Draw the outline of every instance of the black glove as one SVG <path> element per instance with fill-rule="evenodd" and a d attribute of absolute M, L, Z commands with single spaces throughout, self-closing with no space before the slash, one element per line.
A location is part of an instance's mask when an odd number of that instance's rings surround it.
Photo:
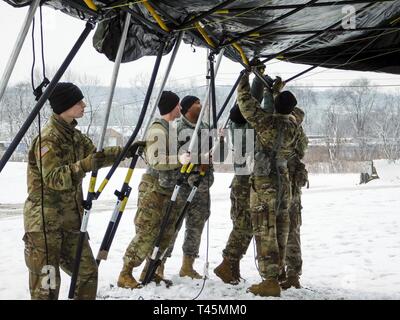
<path fill-rule="evenodd" d="M 272 89 L 273 93 L 278 93 L 282 90 L 286 83 L 285 84 L 285 80 L 284 82 L 281 77 L 277 76 L 273 84 Z"/>
<path fill-rule="evenodd" d="M 253 70 L 255 69 L 259 71 L 262 74 L 264 74 L 266 67 L 266 65 L 262 63 L 261 62 L 258 58 L 255 58 L 249 63 Z"/>
<path fill-rule="evenodd" d="M 143 152 L 143 148 L 146 146 L 146 142 L 144 141 L 135 141 L 129 148 L 124 158 L 124 159 L 129 158 L 131 158 L 135 156 L 136 152 L 142 153 Z"/>

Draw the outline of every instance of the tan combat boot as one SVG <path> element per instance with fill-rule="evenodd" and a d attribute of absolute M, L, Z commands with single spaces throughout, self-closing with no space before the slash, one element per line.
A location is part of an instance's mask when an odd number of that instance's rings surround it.
<path fill-rule="evenodd" d="M 188 256 L 184 255 L 183 258 L 181 269 L 180 268 L 179 275 L 180 277 L 184 277 L 187 276 L 193 279 L 202 279 L 202 277 L 197 271 L 193 269 L 193 266 L 195 258 L 193 257 Z"/>
<path fill-rule="evenodd" d="M 288 289 L 292 287 L 297 288 L 295 289 L 300 289 L 301 287 L 299 280 L 299 276 L 297 275 L 289 275 L 286 280 L 280 283 L 281 288 L 284 290 Z"/>
<path fill-rule="evenodd" d="M 214 269 L 214 273 L 225 283 L 229 284 L 236 285 L 240 282 L 240 266 L 239 268 L 240 261 L 238 260 L 230 260 L 225 257 L 224 256 L 223 260 L 219 266 L 218 266 Z"/>
<path fill-rule="evenodd" d="M 281 289 L 279 285 L 279 283 L 277 279 L 266 279 L 268 280 L 263 280 L 261 283 L 253 285 L 247 289 L 247 292 L 251 292 L 255 295 L 257 295 L 265 297 L 269 296 L 276 297 L 280 297 Z"/>
<path fill-rule="evenodd" d="M 132 275 L 132 273 L 133 267 L 131 263 L 125 263 L 124 261 L 124 264 L 119 276 L 117 283 L 117 287 L 131 289 L 141 288 L 141 286 Z"/>

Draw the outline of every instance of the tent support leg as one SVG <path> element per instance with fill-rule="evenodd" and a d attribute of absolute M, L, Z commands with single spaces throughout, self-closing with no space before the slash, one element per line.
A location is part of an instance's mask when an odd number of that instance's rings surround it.
<path fill-rule="evenodd" d="M 15 45 L 8 61 L 6 65 L 6 68 L 3 74 L 0 85 L 0 102 L 1 102 L 9 80 L 23 45 L 27 34 L 31 25 L 37 9 L 41 1 L 42 0 L 34 0 L 31 4 L 28 11 L 24 21 L 21 29 L 18 35 Z"/>

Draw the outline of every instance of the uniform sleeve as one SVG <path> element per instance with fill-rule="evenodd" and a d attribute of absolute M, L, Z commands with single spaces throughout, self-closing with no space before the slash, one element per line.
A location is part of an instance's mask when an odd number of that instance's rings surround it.
<path fill-rule="evenodd" d="M 85 153 L 84 157 L 88 156 L 90 154 L 96 151 L 96 148 L 91 139 L 87 136 L 83 134 L 81 134 L 81 137 L 80 142 L 84 147 L 84 153 Z"/>
<path fill-rule="evenodd" d="M 162 126 L 158 124 L 153 124 L 149 129 L 146 140 L 146 147 L 145 152 L 147 161 L 150 167 L 156 170 L 164 171 L 177 169 L 181 166 L 178 160 L 176 155 L 170 155 L 168 151 L 168 134 L 166 130 Z"/>
<path fill-rule="evenodd" d="M 114 146 L 112 147 L 106 147 L 105 146 L 104 151 L 106 158 L 103 167 L 105 167 L 113 165 L 115 161 L 118 157 L 122 151 L 122 148 L 118 146 Z"/>
<path fill-rule="evenodd" d="M 246 120 L 256 132 L 259 138 L 261 143 L 267 148 L 271 142 L 274 135 L 272 128 L 270 125 L 272 117 L 272 113 L 268 113 L 261 109 L 260 105 L 256 99 L 251 95 L 250 90 L 248 75 L 244 75 L 241 80 L 238 87 L 238 91 L 237 98 L 239 107 L 241 112 L 243 116 Z"/>
<path fill-rule="evenodd" d="M 104 151 L 106 158 L 103 167 L 111 166 L 115 161 L 121 152 L 122 148 L 118 146 L 113 146 L 115 147 L 106 147 L 105 146 Z M 85 157 L 92 153 L 96 152 L 97 148 L 89 137 L 83 134 L 81 136 L 80 142 L 84 147 L 84 157 Z"/>
<path fill-rule="evenodd" d="M 61 156 L 63 152 L 60 147 L 59 143 L 50 139 L 44 139 L 41 143 L 40 147 L 38 143 L 35 147 L 35 156 L 38 168 L 42 167 L 42 169 L 44 184 L 51 189 L 58 190 L 69 190 L 82 180 L 85 174 L 80 164 L 80 161 L 70 164 L 64 164 Z M 40 167 L 40 158 L 42 163 Z"/>
<path fill-rule="evenodd" d="M 269 90 L 265 90 L 264 93 L 263 110 L 267 112 L 268 113 L 273 113 L 274 111 L 274 100 L 272 92 Z"/>

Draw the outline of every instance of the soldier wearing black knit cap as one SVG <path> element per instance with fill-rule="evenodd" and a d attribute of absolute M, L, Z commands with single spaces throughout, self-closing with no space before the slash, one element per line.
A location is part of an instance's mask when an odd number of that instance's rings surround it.
<path fill-rule="evenodd" d="M 182 265 L 178 275 L 181 277 L 188 277 L 194 279 L 201 279 L 202 277 L 194 268 L 195 259 L 199 256 L 199 249 L 203 230 L 206 222 L 210 215 L 210 194 L 209 190 L 214 180 L 212 165 L 207 165 L 206 173 L 200 184 L 188 210 L 185 217 L 185 233 L 182 248 L 183 254 Z M 197 143 L 191 152 L 191 160 L 193 164 L 196 164 L 188 178 L 181 186 L 177 202 L 177 207 L 183 207 L 193 187 L 193 183 L 199 177 L 200 163 L 208 163 L 209 159 L 206 155 L 209 148 L 208 139 L 209 126 L 201 120 L 197 138 Z M 188 95 L 183 98 L 180 103 L 182 116 L 177 121 L 178 144 L 183 151 L 187 151 L 189 140 L 192 136 L 202 108 L 200 99 L 196 96 Z M 176 237 L 171 243 L 165 257 L 170 257 L 172 253 Z M 206 134 L 202 133 L 204 129 Z"/>
<path fill-rule="evenodd" d="M 96 171 L 103 167 L 112 165 L 119 156 L 121 151 L 121 147 L 107 147 L 103 150 L 96 152 L 96 148 L 90 138 L 75 128 L 77 124 L 76 119 L 82 118 L 84 113 L 85 105 L 82 92 L 77 86 L 71 83 L 58 83 L 49 97 L 50 106 L 54 112 L 38 137 L 34 138 L 30 147 L 27 177 L 28 196 L 24 208 L 24 225 L 25 259 L 29 272 L 29 286 L 31 298 L 45 300 L 58 299 L 61 282 L 60 268 L 69 274 L 72 273 L 72 262 L 75 258 L 78 242 L 80 226 L 83 213 L 83 201 L 82 180 L 89 171 Z M 96 299 L 98 273 L 97 266 L 90 247 L 88 237 L 85 238 L 83 246 L 77 285 L 74 294 L 74 299 Z"/>

